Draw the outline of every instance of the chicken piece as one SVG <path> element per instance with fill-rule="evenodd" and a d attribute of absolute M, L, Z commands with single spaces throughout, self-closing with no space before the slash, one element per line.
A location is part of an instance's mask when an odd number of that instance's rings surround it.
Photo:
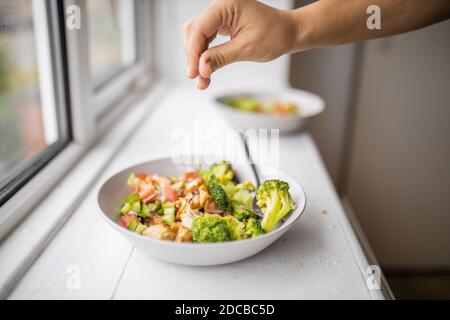
<path fill-rule="evenodd" d="M 182 226 L 190 230 L 191 229 L 194 218 L 199 214 L 199 211 L 197 210 L 192 209 L 188 206 L 184 212 L 180 215 L 181 219 L 181 222 Z"/>
<path fill-rule="evenodd" d="M 200 206 L 200 200 L 199 195 L 194 195 L 190 201 L 189 200 L 190 208 L 193 209 L 198 209 Z"/>
<path fill-rule="evenodd" d="M 201 178 L 197 178 L 188 182 L 185 186 L 185 194 L 187 194 L 192 191 L 196 190 L 203 182 L 203 179 Z"/>
<path fill-rule="evenodd" d="M 175 242 L 193 242 L 191 231 L 181 226 L 178 231 L 177 235 L 175 239 Z"/>
<path fill-rule="evenodd" d="M 210 199 L 210 196 L 208 191 L 204 184 L 199 187 L 199 198 L 200 206 L 203 208 L 205 208 L 206 205 L 208 200 Z"/>
<path fill-rule="evenodd" d="M 147 237 L 153 239 L 165 240 L 169 240 L 173 241 L 176 237 L 176 233 L 172 232 L 172 230 L 167 226 L 160 224 L 155 224 L 157 225 L 152 225 L 145 229 L 142 234 Z"/>
<path fill-rule="evenodd" d="M 181 199 L 178 199 L 175 205 L 176 205 L 177 210 L 176 214 L 176 218 L 177 220 L 181 220 L 181 215 L 186 209 L 188 205 L 188 201 L 184 198 L 179 198 Z"/>

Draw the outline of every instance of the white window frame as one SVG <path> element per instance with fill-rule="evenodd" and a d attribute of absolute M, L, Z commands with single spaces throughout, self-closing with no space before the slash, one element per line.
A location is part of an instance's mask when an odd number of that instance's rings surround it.
<path fill-rule="evenodd" d="M 121 102 L 124 98 L 128 98 L 132 92 L 138 92 L 141 88 L 149 85 L 151 81 L 150 72 L 152 65 L 151 42 L 151 23 L 148 18 L 151 12 L 151 1 L 145 0 L 134 0 L 136 4 L 136 38 L 142 41 L 136 41 L 136 50 L 137 62 L 124 70 L 96 90 L 91 77 L 89 58 L 88 24 L 86 2 L 91 0 L 65 0 L 66 7 L 76 5 L 80 8 L 82 25 L 81 29 L 67 30 L 67 48 L 69 59 L 69 77 L 73 123 L 72 127 L 74 140 L 82 144 L 87 145 L 95 138 L 96 132 L 101 131 L 106 123 L 111 122 L 117 112 L 110 112 L 113 109 L 126 107 Z"/>
<path fill-rule="evenodd" d="M 147 91 L 155 79 L 152 72 L 152 24 L 152 0 L 134 0 L 139 7 L 136 11 L 137 54 L 139 62 L 118 75 L 100 90 L 95 92 L 90 78 L 88 33 L 86 11 L 86 0 L 64 0 L 64 11 L 71 5 L 77 5 L 81 10 L 81 30 L 65 30 L 70 108 L 70 122 L 72 130 L 72 141 L 42 169 L 5 203 L 0 208 L 0 242 L 4 239 L 32 210 L 49 192 L 111 126 L 114 121 L 142 96 L 143 91 Z M 47 18 L 46 6 L 42 5 L 36 14 L 43 15 Z"/>

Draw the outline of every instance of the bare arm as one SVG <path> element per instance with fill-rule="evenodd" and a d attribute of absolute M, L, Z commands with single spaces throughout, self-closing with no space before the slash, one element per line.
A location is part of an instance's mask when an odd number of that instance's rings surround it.
<path fill-rule="evenodd" d="M 355 42 L 407 32 L 450 18 L 450 1 L 446 0 L 349 0 L 345 1 L 335 0 L 322 0 L 295 10 L 292 13 L 300 29 L 297 35 L 295 51 L 340 44 Z M 369 16 L 366 9 L 372 5 L 377 5 L 381 10 L 381 29 L 367 29 L 366 23 Z"/>
<path fill-rule="evenodd" d="M 183 35 L 188 64 L 188 77 L 192 79 L 199 77 L 198 88 L 203 89 L 208 87 L 212 73 L 224 66 L 237 61 L 253 61 L 260 62 L 269 61 L 284 54 L 313 48 L 359 41 L 411 31 L 446 19 L 450 17 L 450 0 L 322 0 L 292 11 L 276 9 L 254 0 L 215 0 L 207 9 L 186 23 L 183 29 Z M 365 24 L 369 16 L 366 9 L 371 5 L 377 5 L 381 10 L 381 29 L 370 30 Z M 215 47 L 209 48 L 209 44 L 219 34 L 230 35 L 230 41 Z"/>

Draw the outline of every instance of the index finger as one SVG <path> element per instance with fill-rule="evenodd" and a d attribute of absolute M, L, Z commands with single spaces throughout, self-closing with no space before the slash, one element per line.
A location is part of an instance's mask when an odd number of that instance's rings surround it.
<path fill-rule="evenodd" d="M 188 64 L 188 77 L 195 78 L 198 74 L 198 69 L 200 56 L 208 47 L 211 38 L 216 35 L 222 24 L 222 15 L 218 6 L 213 4 L 205 10 L 185 28 L 184 33 L 185 50 Z"/>

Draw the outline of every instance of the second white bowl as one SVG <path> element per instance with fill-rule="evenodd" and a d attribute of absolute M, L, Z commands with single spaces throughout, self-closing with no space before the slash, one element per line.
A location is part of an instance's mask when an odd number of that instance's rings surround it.
<path fill-rule="evenodd" d="M 214 104 L 232 126 L 238 129 L 279 129 L 279 133 L 289 133 L 302 129 L 306 120 L 323 112 L 325 107 L 325 103 L 323 99 L 315 94 L 305 91 L 290 88 L 269 92 L 250 90 L 247 92 L 232 92 L 218 96 L 214 100 Z M 291 102 L 299 106 L 299 113 L 295 115 L 274 115 L 240 110 L 229 106 L 224 103 L 225 99 L 240 96 L 251 96 L 263 101 L 280 101 Z"/>

